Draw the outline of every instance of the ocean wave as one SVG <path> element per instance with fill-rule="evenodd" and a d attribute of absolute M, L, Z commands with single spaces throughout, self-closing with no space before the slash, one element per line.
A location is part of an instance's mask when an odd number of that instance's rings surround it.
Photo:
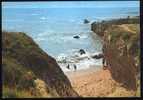
<path fill-rule="evenodd" d="M 48 35 L 47 34 L 47 32 L 42 32 L 44 33 L 41 33 L 36 36 L 41 37 Z"/>
<path fill-rule="evenodd" d="M 73 71 L 75 70 L 74 66 L 76 65 L 76 70 L 80 70 L 87 69 L 91 67 L 98 67 L 102 66 L 102 59 L 98 59 L 92 58 L 92 56 L 100 54 L 102 52 L 91 52 L 85 51 L 86 53 L 81 55 L 79 52 L 79 49 L 73 49 L 69 51 L 65 51 L 69 53 L 65 53 L 59 54 L 60 55 L 56 57 L 57 63 L 60 65 L 61 69 L 65 72 L 69 71 Z M 69 69 L 68 67 L 69 65 Z"/>
<path fill-rule="evenodd" d="M 51 36 L 55 36 L 55 32 L 52 30 L 48 29 L 48 31 L 42 32 L 37 35 L 39 37 L 43 37 L 53 35 Z"/>
<path fill-rule="evenodd" d="M 83 34 L 85 35 L 80 35 L 81 40 L 82 39 L 84 39 L 88 38 L 87 34 Z"/>
<path fill-rule="evenodd" d="M 37 37 L 39 38 L 35 38 L 35 41 L 40 42 L 45 40 L 45 38 Z"/>
<path fill-rule="evenodd" d="M 86 53 L 81 55 L 79 52 L 79 49 L 74 49 L 66 51 L 69 53 L 67 54 L 63 54 L 63 53 L 58 56 L 57 58 L 60 58 L 69 59 L 67 58 L 71 59 L 75 59 L 80 61 L 81 60 L 88 58 L 89 59 L 93 59 L 91 58 L 95 55 L 101 54 L 103 52 L 89 52 L 85 51 Z"/>
<path fill-rule="evenodd" d="M 76 70 L 80 70 L 87 69 L 93 67 L 98 67 L 102 65 L 102 60 L 97 60 L 99 61 L 92 59 L 83 59 L 85 60 L 81 60 L 78 62 L 68 63 L 70 62 L 66 63 L 59 63 L 60 66 L 64 72 L 70 71 L 74 71 L 75 70 L 74 66 L 76 65 Z M 69 65 L 69 68 L 66 67 Z"/>

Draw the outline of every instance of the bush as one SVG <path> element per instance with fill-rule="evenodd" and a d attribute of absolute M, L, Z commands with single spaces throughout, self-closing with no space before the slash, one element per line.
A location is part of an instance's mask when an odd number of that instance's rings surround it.
<path fill-rule="evenodd" d="M 3 98 L 29 98 L 34 97 L 34 96 L 30 94 L 30 92 L 22 90 L 18 90 L 18 89 L 14 87 L 12 88 L 6 87 L 8 86 L 3 86 L 2 97 Z"/>
<path fill-rule="evenodd" d="M 34 88 L 35 87 L 34 82 L 35 77 L 36 78 L 34 74 L 33 73 L 29 71 L 30 72 L 25 73 L 25 75 L 23 75 L 19 81 L 18 86 L 17 85 L 18 89 L 28 89 L 29 90 L 32 86 Z"/>
<path fill-rule="evenodd" d="M 24 74 L 26 70 L 23 68 L 21 68 L 23 67 L 15 63 L 17 62 L 13 59 L 9 57 L 6 58 L 2 58 L 2 63 L 3 69 L 2 69 L 3 83 L 7 85 L 13 85 L 18 83 L 21 78 Z"/>
<path fill-rule="evenodd" d="M 122 35 L 123 39 L 125 42 L 129 41 L 131 35 L 130 34 L 126 32 L 127 33 L 123 33 Z"/>

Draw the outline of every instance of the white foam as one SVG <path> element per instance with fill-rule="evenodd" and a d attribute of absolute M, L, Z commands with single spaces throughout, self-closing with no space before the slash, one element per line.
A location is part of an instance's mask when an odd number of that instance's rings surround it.
<path fill-rule="evenodd" d="M 61 61 L 66 59 L 67 58 L 65 54 L 61 54 L 57 57 L 57 61 Z"/>
<path fill-rule="evenodd" d="M 89 37 L 85 34 L 81 35 L 80 36 L 81 39 L 85 39 Z"/>
<path fill-rule="evenodd" d="M 96 67 L 100 65 L 102 65 L 102 59 L 98 59 L 97 61 L 97 59 L 93 59 L 91 56 L 96 54 L 100 54 L 98 52 L 94 53 L 92 53 L 86 52 L 86 54 L 80 55 L 79 53 L 75 52 L 74 55 L 70 56 L 68 56 L 64 54 L 60 54 L 57 58 L 57 60 L 59 64 L 60 65 L 62 70 L 65 72 L 70 71 L 74 71 L 75 69 L 74 70 L 74 65 L 76 65 L 76 70 L 88 69 L 88 68 L 92 67 Z M 66 68 L 69 63 L 70 69 Z"/>
<path fill-rule="evenodd" d="M 34 41 L 41 42 L 39 41 L 44 41 L 45 39 L 46 38 L 38 37 L 34 39 L 36 40 Z"/>
<path fill-rule="evenodd" d="M 65 42 L 70 41 L 68 40 L 73 40 L 73 37 L 71 36 L 63 36 L 65 37 L 60 37 L 61 40 Z"/>

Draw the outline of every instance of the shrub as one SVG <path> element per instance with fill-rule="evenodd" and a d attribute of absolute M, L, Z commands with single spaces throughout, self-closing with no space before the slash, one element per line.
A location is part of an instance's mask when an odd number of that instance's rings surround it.
<path fill-rule="evenodd" d="M 29 92 L 25 90 L 18 90 L 16 87 L 10 88 L 6 86 L 3 86 L 2 97 L 5 98 L 30 98 L 35 96 L 33 95 L 31 95 L 30 92 Z"/>

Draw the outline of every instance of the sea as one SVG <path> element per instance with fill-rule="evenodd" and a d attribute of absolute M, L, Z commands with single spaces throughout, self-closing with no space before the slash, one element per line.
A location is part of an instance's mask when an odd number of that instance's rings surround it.
<path fill-rule="evenodd" d="M 60 3 L 55 4 L 58 5 L 53 7 L 42 6 L 42 4 L 41 3 L 39 7 L 25 6 L 29 3 L 25 3 L 18 7 L 17 8 L 18 2 L 15 7 L 10 6 L 6 6 L 11 4 L 7 4 L 7 3 L 2 5 L 2 30 L 9 31 L 25 32 L 28 35 L 33 38 L 33 39 L 39 46 L 42 49 L 48 54 L 56 59 L 57 62 L 60 66 L 64 72 L 69 71 L 73 71 L 75 70 L 73 66 L 75 66 L 76 64 L 77 70 L 84 69 L 91 67 L 97 67 L 102 66 L 102 59 L 94 59 L 90 56 L 97 54 L 102 53 L 102 41 L 100 37 L 95 33 L 91 31 L 91 23 L 95 21 L 109 20 L 111 19 L 124 18 L 128 16 L 139 16 L 139 6 L 132 6 L 134 7 L 128 6 L 120 6 L 122 7 L 114 6 L 112 7 L 108 6 L 98 7 L 91 5 L 93 6 L 85 6 L 85 8 L 83 4 L 80 8 L 80 4 L 77 6 L 64 7 L 58 6 Z M 82 55 L 78 54 L 80 49 L 83 49 L 86 53 Z M 85 24 L 84 19 L 90 20 L 89 21 L 89 23 Z M 75 36 L 79 36 L 80 38 L 79 39 L 73 38 Z M 68 70 L 67 65 L 71 66 Z M 50 5 L 50 3 L 47 4 Z"/>

